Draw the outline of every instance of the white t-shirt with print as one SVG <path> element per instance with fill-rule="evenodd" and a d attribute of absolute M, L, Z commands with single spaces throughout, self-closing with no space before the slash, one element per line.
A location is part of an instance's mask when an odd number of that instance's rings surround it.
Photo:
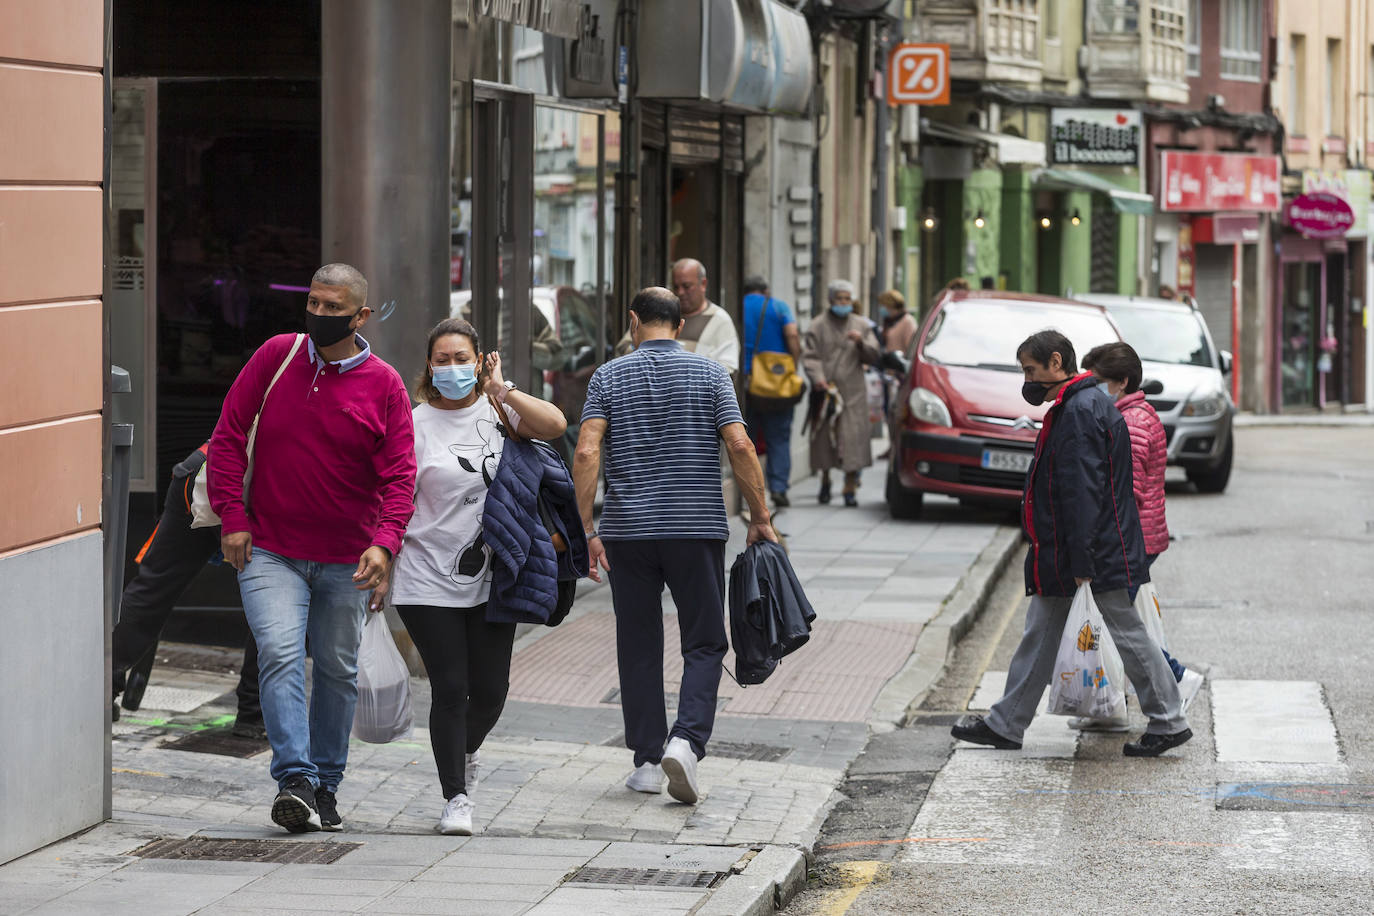
<path fill-rule="evenodd" d="M 469 407 L 449 410 L 422 403 L 413 412 L 417 469 L 414 513 L 409 523 L 395 567 L 391 598 L 392 604 L 468 608 L 487 602 L 491 579 L 491 550 L 482 539 L 482 522 L 487 492 L 499 466 L 504 438 L 497 425 L 498 414 L 485 396 Z M 519 426 L 519 415 L 503 404 L 513 430 Z"/>

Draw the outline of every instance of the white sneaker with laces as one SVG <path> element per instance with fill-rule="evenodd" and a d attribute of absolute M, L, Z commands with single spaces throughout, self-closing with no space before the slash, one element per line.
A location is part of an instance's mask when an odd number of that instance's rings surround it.
<path fill-rule="evenodd" d="M 1191 669 L 1187 669 L 1178 684 L 1181 700 L 1181 709 L 1185 714 L 1192 703 L 1196 698 L 1204 682 L 1204 677 L 1199 673 Z"/>
<path fill-rule="evenodd" d="M 697 759 L 689 743 L 681 737 L 674 737 L 669 741 L 661 762 L 661 767 L 668 781 L 667 790 L 670 796 L 685 804 L 694 804 L 698 801 L 699 795 L 696 777 Z"/>
<path fill-rule="evenodd" d="M 1085 731 L 1100 732 L 1126 732 L 1130 729 L 1129 719 L 1124 715 L 1119 718 L 1076 717 L 1070 718 L 1067 724 L 1069 728 Z"/>
<path fill-rule="evenodd" d="M 662 792 L 664 784 L 664 773 L 659 765 L 646 762 L 635 769 L 626 781 L 626 787 L 632 790 L 649 794 L 658 794 Z"/>
<path fill-rule="evenodd" d="M 459 794 L 447 802 L 441 815 L 437 828 L 440 833 L 446 835 L 471 836 L 473 834 L 472 821 L 474 806 L 466 794 Z"/>
<path fill-rule="evenodd" d="M 480 780 L 481 763 L 479 750 L 465 755 L 465 782 L 466 794 L 471 798 L 474 794 Z"/>

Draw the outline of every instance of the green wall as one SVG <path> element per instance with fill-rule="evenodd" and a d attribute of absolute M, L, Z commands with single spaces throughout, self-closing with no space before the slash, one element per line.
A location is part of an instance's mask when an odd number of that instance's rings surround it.
<path fill-rule="evenodd" d="M 1038 289 L 1036 224 L 1030 182 L 1030 173 L 1024 169 L 1009 167 L 1004 170 L 1001 199 L 1000 244 L 1001 270 L 1007 274 L 1007 288 L 1014 291 L 1033 292 Z"/>
<path fill-rule="evenodd" d="M 1000 268 L 1000 237 L 1002 221 L 1002 197 L 1003 175 L 1001 169 L 980 169 L 972 172 L 963 183 L 961 222 L 963 241 L 959 253 L 961 262 L 955 273 L 964 274 L 971 287 L 978 288 L 983 277 L 997 278 Z M 984 225 L 980 230 L 974 222 L 980 210 L 984 217 Z"/>

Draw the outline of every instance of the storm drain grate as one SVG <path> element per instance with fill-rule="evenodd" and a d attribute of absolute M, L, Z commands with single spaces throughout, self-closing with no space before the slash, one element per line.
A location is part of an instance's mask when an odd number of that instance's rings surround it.
<path fill-rule="evenodd" d="M 715 871 L 684 871 L 649 868 L 608 868 L 582 867 L 566 883 L 646 887 L 710 889 L 728 873 Z"/>
<path fill-rule="evenodd" d="M 1243 783 L 1218 785 L 1216 800 L 1217 810 L 1268 811 L 1282 812 L 1348 809 L 1374 809 L 1374 786 L 1345 784 Z"/>
<path fill-rule="evenodd" d="M 194 836 L 187 838 L 156 840 L 128 854 L 145 858 L 209 861 L 238 861 L 293 864 L 331 864 L 363 844 L 343 842 L 310 842 L 258 839 L 237 839 Z"/>
<path fill-rule="evenodd" d="M 161 745 L 161 748 L 241 758 L 247 758 L 266 751 L 270 746 L 267 741 L 236 736 L 227 728 L 195 732 Z"/>
<path fill-rule="evenodd" d="M 756 743 L 721 741 L 713 741 L 707 746 L 710 755 L 724 758 L 768 762 L 779 762 L 791 753 L 792 748 Z"/>

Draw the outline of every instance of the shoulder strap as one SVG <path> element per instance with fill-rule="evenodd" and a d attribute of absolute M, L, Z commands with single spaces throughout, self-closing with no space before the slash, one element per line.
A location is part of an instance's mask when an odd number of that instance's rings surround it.
<path fill-rule="evenodd" d="M 501 404 L 488 394 L 486 398 L 496 414 L 502 428 L 505 432 L 506 437 L 515 441 L 529 441 L 529 437 L 522 434 L 511 423 L 508 413 L 503 409 Z"/>
<path fill-rule="evenodd" d="M 266 399 L 277 382 L 287 368 L 293 358 L 299 350 L 306 335 L 302 333 L 299 333 L 286 356 L 276 371 L 265 391 L 259 411 L 260 415 L 265 405 Z"/>
<path fill-rule="evenodd" d="M 763 328 L 771 303 L 771 297 L 767 297 L 761 309 L 756 330 L 756 336 L 752 350 L 753 354 L 757 356 Z"/>

